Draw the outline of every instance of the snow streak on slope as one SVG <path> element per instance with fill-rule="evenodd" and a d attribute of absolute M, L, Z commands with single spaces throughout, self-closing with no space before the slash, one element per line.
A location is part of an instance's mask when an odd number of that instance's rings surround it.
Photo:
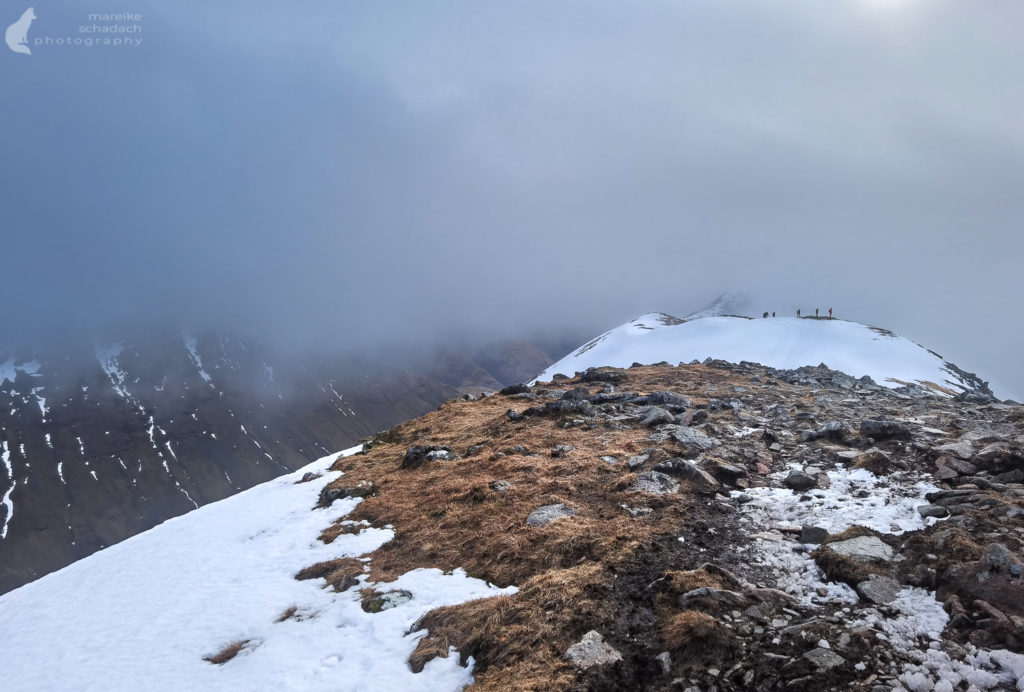
<path fill-rule="evenodd" d="M 4 660 L 3 687 L 8 691 L 53 689 L 96 690 L 280 690 L 456 690 L 472 681 L 471 670 L 458 666 L 458 655 L 431 661 L 420 675 L 412 673 L 406 662 L 422 633 L 405 635 L 412 623 L 432 608 L 516 591 L 496 589 L 457 570 L 449 575 L 435 569 L 416 569 L 387 584 L 376 584 L 378 590 L 404 589 L 412 593 L 412 601 L 374 615 L 362 611 L 358 587 L 340 594 L 323 587 L 323 580 L 296 581 L 293 574 L 314 562 L 371 552 L 394 537 L 391 530 L 368 528 L 325 545 L 316 538 L 328 522 L 354 509 L 359 499 L 338 500 L 330 510 L 311 510 L 324 483 L 341 474 L 325 471 L 338 456 L 334 454 L 286 476 L 176 518 L 0 597 L 0 660 Z M 240 655 L 220 666 L 202 660 L 230 642 L 250 640 Z M 316 482 L 295 484 L 305 472 L 325 472 Z M 275 622 L 289 606 L 296 606 L 299 618 Z"/>
<path fill-rule="evenodd" d="M 661 313 L 650 313 L 605 333 L 554 364 L 538 376 L 537 381 L 548 381 L 556 373 L 569 374 L 598 366 L 628 367 L 634 362 L 645 364 L 667 361 L 673 364 L 713 358 L 732 362 L 749 361 L 781 369 L 790 369 L 823 363 L 834 369 L 856 377 L 869 376 L 879 384 L 895 388 L 902 384 L 930 382 L 958 393 L 968 388 L 968 384 L 937 355 L 908 340 L 877 328 L 837 319 L 788 318 L 753 319 L 740 317 L 713 316 L 684 321 Z"/>

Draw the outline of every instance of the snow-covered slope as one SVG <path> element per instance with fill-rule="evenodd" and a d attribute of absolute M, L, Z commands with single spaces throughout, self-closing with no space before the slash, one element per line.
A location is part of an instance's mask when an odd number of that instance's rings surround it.
<path fill-rule="evenodd" d="M 405 662 L 421 635 L 405 633 L 422 614 L 439 606 L 516 591 L 496 589 L 459 571 L 447 575 L 435 569 L 415 569 L 389 584 L 376 584 L 378 590 L 406 589 L 413 600 L 373 615 L 362 610 L 358 587 L 342 593 L 323 588 L 323 580 L 297 581 L 294 573 L 315 562 L 370 552 L 393 538 L 391 530 L 367 528 L 356 534 L 344 534 L 327 546 L 316 537 L 332 520 L 352 510 L 359 499 L 338 500 L 329 510 L 313 510 L 320 488 L 339 473 L 325 471 L 338 456 L 332 455 L 290 474 L 165 523 L 0 597 L 0 658 L 3 662 L 2 687 L 6 692 L 48 690 L 457 690 L 471 681 L 471 670 L 458 666 L 458 655 L 432 660 L 420 674 L 413 674 Z M 250 640 L 239 655 L 221 666 L 202 660 L 232 641 Z M 295 484 L 305 472 L 326 472 L 317 481 Z M 295 605 L 297 617 L 277 622 L 283 611 Z"/>
<path fill-rule="evenodd" d="M 594 339 L 552 365 L 537 377 L 537 381 L 548 381 L 556 373 L 569 374 L 598 366 L 628 367 L 635 362 L 646 364 L 667 361 L 674 364 L 713 358 L 732 362 L 749 361 L 780 369 L 790 369 L 823 363 L 831 368 L 856 377 L 869 376 L 879 384 L 895 388 L 908 383 L 934 385 L 953 393 L 975 389 L 980 382 L 918 344 L 883 329 L 838 319 L 796 318 L 751 318 L 731 316 L 699 316 L 695 319 L 682 320 L 663 313 L 649 313 L 622 325 Z"/>

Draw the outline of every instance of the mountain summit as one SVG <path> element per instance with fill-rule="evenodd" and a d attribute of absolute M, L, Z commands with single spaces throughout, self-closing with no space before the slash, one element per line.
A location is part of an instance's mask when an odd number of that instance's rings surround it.
<path fill-rule="evenodd" d="M 943 359 L 940 355 L 886 329 L 828 317 L 783 317 L 754 318 L 724 314 L 714 305 L 685 319 L 662 313 L 648 313 L 598 336 L 556 362 L 538 376 L 536 381 L 549 381 L 557 373 L 569 375 L 594 367 L 628 367 L 635 362 L 647 365 L 662 362 L 678 363 L 713 358 L 735 363 L 754 362 L 774 368 L 791 369 L 822 364 L 856 378 L 868 377 L 886 387 L 920 386 L 950 396 L 972 394 L 991 397 L 987 382 Z"/>

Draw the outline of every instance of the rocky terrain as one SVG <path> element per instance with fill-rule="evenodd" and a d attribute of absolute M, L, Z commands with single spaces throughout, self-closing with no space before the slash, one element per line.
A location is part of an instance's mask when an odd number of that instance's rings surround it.
<path fill-rule="evenodd" d="M 276 477 L 397 422 L 415 417 L 462 393 L 496 389 L 537 372 L 551 361 L 543 351 L 527 343 L 503 344 L 478 351 L 450 350 L 410 363 L 328 358 L 283 363 L 258 341 L 234 334 L 149 333 L 102 345 L 66 343 L 58 349 L 20 349 L 0 355 L 0 594 L 173 517 Z M 516 354 L 503 369 L 493 374 L 486 367 L 499 354 Z"/>
<path fill-rule="evenodd" d="M 414 594 L 384 584 L 420 567 L 457 570 L 518 592 L 431 610 L 410 629 L 419 640 L 408 664 L 416 671 L 438 657 L 456 656 L 473 667 L 476 689 L 873 690 L 1024 690 L 1024 407 L 998 401 L 980 387 L 952 397 L 926 386 L 885 387 L 818 366 L 787 370 L 709 360 L 699 364 L 588 370 L 571 378 L 505 388 L 496 395 L 447 401 L 436 411 L 365 440 L 362 453 L 335 461 L 334 470 L 345 472 L 319 492 L 323 543 L 387 527 L 395 537 L 368 554 L 316 563 L 297 574 L 341 595 L 355 594 L 369 614 L 405 607 Z M 341 498 L 363 498 L 348 515 L 338 516 L 329 509 Z"/>

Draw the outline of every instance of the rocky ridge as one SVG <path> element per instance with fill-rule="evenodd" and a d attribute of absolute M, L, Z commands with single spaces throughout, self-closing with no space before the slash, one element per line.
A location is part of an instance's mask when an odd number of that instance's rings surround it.
<path fill-rule="evenodd" d="M 519 593 L 432 611 L 416 626 L 425 633 L 410 661 L 414 669 L 453 647 L 475 662 L 478 688 L 515 688 L 739 690 L 819 689 L 914 690 L 1018 689 L 1024 682 L 1024 408 L 976 392 L 953 398 L 916 385 L 891 389 L 821 367 L 789 371 L 709 360 L 702 364 L 590 370 L 546 384 L 510 386 L 495 395 L 448 402 L 436 412 L 369 439 L 363 453 L 336 463 L 347 474 L 324 489 L 322 506 L 330 506 L 330 494 L 373 487 L 353 513 L 326 528 L 322 541 L 352 526 L 394 525 L 396 539 L 368 556 L 358 583 L 372 596 L 374 584 L 418 566 L 465 570 L 500 585 L 518 585 Z"/>

